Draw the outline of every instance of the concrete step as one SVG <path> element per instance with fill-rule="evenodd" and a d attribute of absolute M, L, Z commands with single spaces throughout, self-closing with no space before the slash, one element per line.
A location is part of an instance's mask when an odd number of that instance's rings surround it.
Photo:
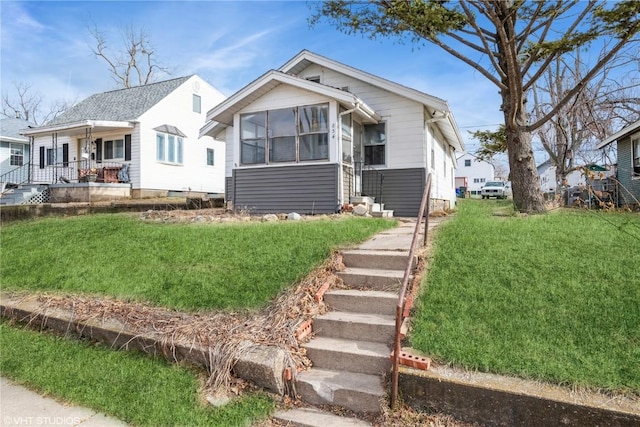
<path fill-rule="evenodd" d="M 296 388 L 303 401 L 315 405 L 326 405 L 339 406 L 356 412 L 377 413 L 381 412 L 381 404 L 385 396 L 385 391 L 382 385 L 382 381 L 379 376 L 341 371 L 311 369 L 300 373 L 296 377 Z"/>
<path fill-rule="evenodd" d="M 316 336 L 339 338 L 350 340 L 366 341 L 370 341 L 388 344 L 393 342 L 395 334 L 395 317 L 382 315 L 361 313 L 354 313 L 337 311 L 333 311 L 316 317 L 313 321 L 313 330 Z"/>
<path fill-rule="evenodd" d="M 356 290 L 350 289 L 338 290 L 330 291 L 324 294 L 324 301 L 328 306 L 337 311 L 346 311 L 394 316 L 398 298 L 398 294 L 394 292 Z"/>
<path fill-rule="evenodd" d="M 406 267 L 409 257 L 409 250 L 396 251 L 382 250 L 367 250 L 355 249 L 353 250 L 347 250 L 342 252 L 343 263 L 346 267 L 353 268 L 381 269 L 388 270 L 395 270 L 404 271 Z M 416 262 L 415 255 L 411 268 L 415 268 Z"/>
<path fill-rule="evenodd" d="M 380 211 L 375 211 L 371 212 L 371 216 L 374 217 L 388 218 L 392 218 L 393 216 L 394 211 L 392 210 L 384 210 Z"/>
<path fill-rule="evenodd" d="M 389 357 L 391 352 L 390 347 L 385 344 L 375 342 L 347 340 L 343 339 L 317 336 L 304 345 L 307 350 L 307 355 L 313 363 L 314 368 L 334 370 L 341 370 L 358 373 L 382 375 L 390 370 L 391 364 Z"/>
<path fill-rule="evenodd" d="M 336 273 L 343 281 L 345 285 L 356 288 L 364 288 L 376 290 L 383 290 L 387 291 L 394 290 L 399 290 L 404 275 L 404 271 L 396 270 L 375 269 L 361 268 L 354 268 L 348 267 L 344 270 Z"/>
<path fill-rule="evenodd" d="M 306 427 L 370 427 L 373 425 L 361 419 L 349 417 L 343 417 L 314 408 L 295 408 L 287 410 L 279 410 L 275 411 L 273 418 L 283 423 L 287 426 Z"/>

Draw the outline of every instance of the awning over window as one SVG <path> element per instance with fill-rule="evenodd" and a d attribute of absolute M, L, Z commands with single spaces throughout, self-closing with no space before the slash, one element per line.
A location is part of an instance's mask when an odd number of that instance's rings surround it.
<path fill-rule="evenodd" d="M 165 124 L 152 129 L 159 132 L 160 132 L 179 136 L 185 138 L 188 136 L 182 132 L 175 126 Z"/>

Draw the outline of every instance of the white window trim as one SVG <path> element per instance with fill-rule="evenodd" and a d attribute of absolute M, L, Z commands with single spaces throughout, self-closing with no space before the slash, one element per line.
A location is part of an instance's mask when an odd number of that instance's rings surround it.
<path fill-rule="evenodd" d="M 125 156 L 125 141 L 124 136 L 121 138 L 117 138 L 105 140 L 102 141 L 102 157 L 101 155 L 102 162 L 118 162 L 116 161 L 124 162 Z M 121 141 L 122 143 L 122 157 L 118 157 L 106 158 L 106 144 L 109 142 L 114 143 L 117 141 Z"/>
<path fill-rule="evenodd" d="M 634 163 L 635 158 L 634 155 L 634 144 L 637 140 L 638 147 L 637 154 L 640 159 L 640 133 L 636 133 L 636 134 L 630 136 L 631 162 L 630 169 L 631 175 L 631 179 L 634 180 L 640 180 L 640 175 L 635 173 L 634 168 L 635 170 Z"/>
<path fill-rule="evenodd" d="M 156 163 L 173 166 L 184 166 L 184 138 L 180 136 L 156 131 L 156 144 L 155 157 Z M 169 138 L 174 137 L 174 161 L 169 161 Z M 163 144 L 164 150 L 162 160 L 158 155 L 158 136 L 163 136 Z"/>
<path fill-rule="evenodd" d="M 309 164 L 326 163 L 331 161 L 331 104 L 326 102 L 324 103 L 297 105 L 289 108 L 296 108 L 296 133 L 295 137 L 296 149 L 296 159 L 291 161 L 271 161 L 269 158 L 269 141 L 268 116 L 269 112 L 282 109 L 286 109 L 287 107 L 268 110 L 261 110 L 242 113 L 237 115 L 238 121 L 238 131 L 237 135 L 238 147 L 238 158 L 237 167 L 244 168 L 253 168 L 278 167 L 299 164 Z M 242 116 L 245 114 L 255 114 L 257 113 L 266 113 L 266 134 L 264 138 L 265 146 L 264 145 L 265 157 L 264 162 L 254 163 L 242 163 L 242 145 L 243 141 L 242 134 Z M 319 107 L 322 106 L 327 106 L 327 132 L 321 132 L 317 131 L 309 132 L 301 132 L 298 121 L 300 109 L 308 107 Z M 302 136 L 314 134 L 327 134 L 327 157 L 323 159 L 318 159 L 300 160 L 300 140 Z M 263 138 L 247 138 L 244 140 L 257 140 Z"/>

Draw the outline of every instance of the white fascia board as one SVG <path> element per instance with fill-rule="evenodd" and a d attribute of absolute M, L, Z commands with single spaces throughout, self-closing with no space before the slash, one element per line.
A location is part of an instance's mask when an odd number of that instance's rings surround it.
<path fill-rule="evenodd" d="M 5 142 L 15 143 L 28 144 L 29 142 L 30 141 L 26 138 L 19 138 L 4 136 L 0 136 L 0 141 Z"/>
<path fill-rule="evenodd" d="M 131 122 L 111 121 L 82 120 L 84 121 L 63 124 L 48 126 L 44 126 L 22 130 L 20 134 L 27 136 L 33 136 L 50 133 L 60 132 L 85 128 L 105 127 L 114 128 L 134 128 L 135 124 Z"/>
<path fill-rule="evenodd" d="M 450 111 L 446 101 L 392 81 L 383 78 L 321 56 L 306 50 L 304 50 L 278 69 L 286 74 L 301 61 L 306 60 L 350 76 L 359 80 L 405 97 L 441 111 Z"/>
<path fill-rule="evenodd" d="M 205 136 L 209 136 L 215 139 L 228 125 L 214 121 L 210 121 L 204 126 L 200 129 L 199 134 L 199 139 Z"/>
<path fill-rule="evenodd" d="M 640 128 L 640 120 L 622 129 L 618 132 L 612 135 L 606 139 L 596 146 L 597 149 L 601 149 L 624 136 L 631 133 Z"/>
<path fill-rule="evenodd" d="M 272 86 L 274 82 L 291 86 L 315 93 L 323 95 L 349 105 L 353 108 L 357 108 L 362 116 L 378 121 L 382 118 L 375 111 L 356 96 L 349 92 L 286 74 L 279 71 L 271 70 L 236 93 L 212 109 L 207 114 L 207 121 L 217 121 L 223 113 L 231 114 L 231 116 L 240 110 L 239 104 L 246 98 L 254 94 L 264 88 Z M 228 125 L 232 125 L 232 123 L 219 122 Z"/>
<path fill-rule="evenodd" d="M 206 117 L 206 122 L 215 121 L 217 116 L 231 108 L 240 101 L 257 90 L 258 89 L 266 84 L 276 72 L 274 70 L 270 70 L 229 97 L 208 111 Z M 227 124 L 231 126 L 231 123 Z"/>

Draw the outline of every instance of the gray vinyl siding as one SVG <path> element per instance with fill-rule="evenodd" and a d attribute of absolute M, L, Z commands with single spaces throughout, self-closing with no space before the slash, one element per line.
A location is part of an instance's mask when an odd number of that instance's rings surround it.
<path fill-rule="evenodd" d="M 294 166 L 238 169 L 233 170 L 234 189 L 232 189 L 234 209 L 246 209 L 253 213 L 283 213 L 296 212 L 302 214 L 311 214 L 334 213 L 338 204 L 338 164 L 322 164 L 320 165 L 298 165 Z"/>
<path fill-rule="evenodd" d="M 418 215 L 426 178 L 426 170 L 423 168 L 413 168 L 409 169 L 391 169 L 381 170 L 384 176 L 382 195 L 382 200 L 385 210 L 394 210 L 394 217 L 415 217 Z M 373 172 L 363 171 L 363 188 L 367 185 L 367 181 L 373 176 Z"/>
<path fill-rule="evenodd" d="M 631 137 L 629 135 L 623 139 L 619 140 L 617 144 L 617 161 L 618 163 L 617 178 L 623 188 L 620 188 L 619 193 L 619 204 L 623 205 L 628 204 L 635 204 L 634 197 L 640 200 L 640 179 L 632 179 L 633 169 L 632 159 L 633 155 L 632 152 Z M 632 196 L 628 193 L 633 193 L 633 197 Z"/>
<path fill-rule="evenodd" d="M 233 201 L 234 194 L 233 193 L 233 178 L 231 177 L 225 177 L 225 201 Z"/>

